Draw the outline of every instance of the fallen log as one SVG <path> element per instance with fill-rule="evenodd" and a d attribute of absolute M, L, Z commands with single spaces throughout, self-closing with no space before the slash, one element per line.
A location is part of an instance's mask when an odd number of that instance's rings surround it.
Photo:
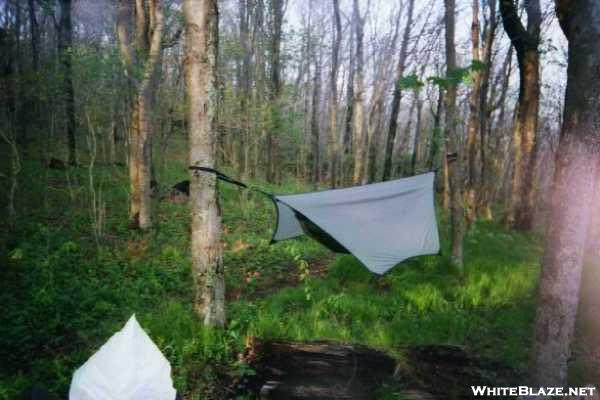
<path fill-rule="evenodd" d="M 324 341 L 312 342 L 260 341 L 255 339 L 246 350 L 245 357 L 249 365 L 257 372 L 248 383 L 248 389 L 259 395 L 261 400 L 296 399 L 371 399 L 383 382 L 393 376 L 396 363 L 394 359 L 382 352 L 358 345 L 342 344 Z"/>
<path fill-rule="evenodd" d="M 406 379 L 412 387 L 418 387 L 427 391 L 439 399 L 475 399 L 471 386 L 508 387 L 523 385 L 527 383 L 524 379 L 524 375 L 500 362 L 469 353 L 463 347 L 450 345 L 418 345 L 405 348 L 405 358 L 398 366 L 396 372 L 396 379 Z"/>
<path fill-rule="evenodd" d="M 515 370 L 495 361 L 472 355 L 459 346 L 443 345 L 431 345 L 411 346 L 404 348 L 404 358 L 397 360 L 382 352 L 364 346 L 323 341 L 312 342 L 266 341 L 253 338 L 241 358 L 255 372 L 242 386 L 261 400 L 293 399 L 297 400 L 312 399 L 352 400 L 375 399 L 384 383 L 391 383 L 399 389 L 395 393 L 406 399 L 474 399 L 471 386 L 515 386 L 524 384 L 522 376 Z"/>

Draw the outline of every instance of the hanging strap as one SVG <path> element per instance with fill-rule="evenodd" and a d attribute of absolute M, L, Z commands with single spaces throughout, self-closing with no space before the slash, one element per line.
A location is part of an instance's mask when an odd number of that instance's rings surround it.
<path fill-rule="evenodd" d="M 232 178 L 218 170 L 209 167 L 195 166 L 189 166 L 189 169 L 192 170 L 206 172 L 215 174 L 217 178 L 223 181 L 240 187 L 248 190 L 255 191 L 264 195 L 274 200 L 274 195 L 259 188 L 254 186 L 249 185 L 245 183 Z"/>

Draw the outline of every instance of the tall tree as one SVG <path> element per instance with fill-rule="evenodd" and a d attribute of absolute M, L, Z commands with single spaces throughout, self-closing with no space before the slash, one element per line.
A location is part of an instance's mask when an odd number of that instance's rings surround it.
<path fill-rule="evenodd" d="M 240 69 L 240 96 L 241 132 L 239 140 L 240 144 L 240 159 L 238 173 L 242 176 L 248 175 L 250 153 L 249 155 L 250 143 L 250 109 L 249 104 L 251 93 L 251 61 L 252 53 L 250 33 L 251 2 L 244 0 L 239 0 L 239 17 L 240 21 L 239 25 L 240 37 L 243 52 Z"/>
<path fill-rule="evenodd" d="M 556 0 L 556 6 L 559 22 L 569 42 L 567 86 L 564 109 L 564 119 L 557 154 L 550 213 L 546 234 L 535 326 L 534 363 L 534 384 L 542 386 L 565 386 L 567 377 L 567 364 L 570 354 L 570 342 L 573 336 L 586 238 L 591 215 L 600 147 L 600 130 L 598 125 L 600 105 L 600 43 L 597 39 L 600 34 L 600 3 L 594 0 Z"/>
<path fill-rule="evenodd" d="M 528 230 L 532 228 L 534 201 L 535 155 L 535 146 L 538 121 L 540 90 L 539 53 L 540 29 L 542 17 L 539 0 L 530 0 L 525 2 L 527 17 L 527 28 L 523 25 L 518 14 L 517 7 L 514 0 L 499 0 L 500 7 L 504 28 L 509 37 L 516 52 L 518 61 L 520 82 L 518 103 L 515 118 L 513 137 L 514 162 L 510 203 L 507 210 L 507 221 L 509 225 L 522 230 Z"/>
<path fill-rule="evenodd" d="M 185 78 L 188 104 L 187 115 L 189 134 L 189 161 L 191 166 L 214 167 L 216 160 L 217 130 L 216 124 L 218 91 L 217 82 L 218 28 L 218 9 L 216 0 L 184 0 L 183 7 L 185 18 Z M 222 259 L 221 236 L 221 219 L 218 203 L 216 179 L 215 175 L 198 171 L 190 171 L 190 201 L 192 236 L 192 267 L 195 286 L 194 308 L 206 325 L 224 326 L 225 322 L 225 285 Z"/>
<path fill-rule="evenodd" d="M 59 0 L 60 6 L 60 18 L 58 28 L 59 32 L 58 39 L 58 51 L 62 68 L 62 90 L 65 104 L 66 122 L 65 130 L 66 130 L 68 142 L 68 162 L 72 165 L 76 165 L 76 144 L 75 131 L 76 127 L 75 104 L 73 81 L 72 62 L 72 54 L 73 34 L 71 18 L 72 7 L 71 0 Z"/>
<path fill-rule="evenodd" d="M 281 67 L 280 52 L 282 31 L 283 13 L 283 0 L 270 0 L 271 23 L 270 42 L 270 83 L 269 96 L 271 112 L 271 125 L 267 132 L 267 171 L 266 178 L 268 182 L 273 182 L 278 181 L 281 173 L 277 161 L 279 154 L 279 138 L 281 126 L 281 106 L 280 102 L 281 86 Z"/>
<path fill-rule="evenodd" d="M 416 174 L 417 164 L 419 156 L 419 152 L 420 138 L 422 127 L 423 119 L 422 117 L 423 101 L 421 93 L 421 90 L 417 89 L 415 94 L 416 98 L 416 122 L 415 131 L 413 139 L 411 161 L 410 172 L 411 176 Z M 421 77 L 423 76 L 426 64 L 424 64 L 421 69 Z"/>
<path fill-rule="evenodd" d="M 313 76 L 311 122 L 311 149 L 312 163 L 311 167 L 312 181 L 315 187 L 319 185 L 321 174 L 320 136 L 319 122 L 321 93 L 321 57 L 319 47 L 318 45 L 313 48 L 314 75 Z"/>
<path fill-rule="evenodd" d="M 349 57 L 348 74 L 346 85 L 346 93 L 345 97 L 346 106 L 342 138 L 342 152 L 340 162 L 340 170 L 341 174 L 340 181 L 344 181 L 345 177 L 350 175 L 350 168 L 346 165 L 351 165 L 350 160 L 353 153 L 353 135 L 352 128 L 354 117 L 354 87 L 355 67 L 356 61 L 354 56 Z M 355 23 L 354 21 L 356 17 L 355 13 L 353 12 L 352 16 L 351 33 L 348 43 L 349 51 L 350 55 L 354 54 Z"/>
<path fill-rule="evenodd" d="M 402 39 L 396 71 L 388 132 L 385 149 L 383 173 L 383 180 L 389 180 L 391 177 L 394 148 L 394 144 L 398 127 L 398 120 L 400 105 L 402 97 L 402 78 L 405 72 L 409 41 L 413 22 L 414 4 L 415 0 L 409 0 L 407 14 L 407 19 Z"/>
<path fill-rule="evenodd" d="M 30 34 L 32 58 L 32 67 L 34 72 L 37 72 L 39 64 L 39 29 L 35 11 L 35 4 L 34 0 L 28 0 L 28 10 L 30 26 Z"/>
<path fill-rule="evenodd" d="M 429 152 L 427 163 L 427 168 L 433 171 L 437 156 L 440 151 L 440 144 L 441 128 L 440 130 L 442 110 L 444 102 L 444 92 L 441 86 L 438 89 L 438 94 L 436 104 L 435 111 L 432 110 L 433 118 L 433 126 L 432 126 L 430 143 Z"/>
<path fill-rule="evenodd" d="M 475 219 L 476 209 L 476 191 L 479 184 L 479 169 L 477 159 L 480 154 L 478 151 L 478 145 L 483 147 L 483 143 L 479 143 L 481 103 L 480 103 L 482 75 L 479 68 L 474 68 L 472 75 L 472 83 L 468 101 L 469 103 L 469 112 L 468 116 L 466 148 L 463 157 L 466 161 L 467 173 L 467 178 L 465 195 L 468 206 L 468 210 L 467 214 L 470 220 Z M 480 50 L 480 0 L 472 0 L 472 7 L 471 41 L 472 65 L 476 66 L 481 63 Z"/>
<path fill-rule="evenodd" d="M 120 0 L 117 21 L 117 32 L 119 40 L 121 55 L 133 94 L 133 100 L 130 131 L 129 148 L 130 199 L 130 215 L 132 219 L 132 225 L 141 229 L 149 229 L 152 225 L 151 198 L 151 167 L 152 161 L 151 153 L 153 129 L 153 112 L 155 103 L 160 71 L 160 61 L 162 50 L 163 17 L 160 5 L 160 0 L 136 0 L 134 4 L 131 0 Z"/>
<path fill-rule="evenodd" d="M 333 23 L 334 27 L 332 35 L 332 55 L 331 64 L 330 87 L 331 94 L 330 107 L 330 121 L 329 144 L 329 169 L 330 187 L 335 189 L 337 182 L 337 176 L 340 153 L 340 141 L 338 135 L 337 122 L 338 100 L 338 88 L 339 50 L 341 35 L 341 24 L 339 0 L 332 0 L 333 6 Z"/>
<path fill-rule="evenodd" d="M 487 156 L 489 144 L 489 130 L 491 126 L 493 107 L 489 107 L 489 98 L 494 93 L 490 93 L 490 82 L 492 75 L 493 46 L 496 35 L 498 23 L 497 14 L 497 4 L 496 0 L 487 0 L 487 7 L 488 11 L 484 26 L 482 38 L 483 44 L 481 51 L 481 58 L 483 62 L 483 67 L 481 73 L 481 86 L 479 104 L 479 145 L 480 174 L 479 181 L 483 187 L 477 199 L 477 211 L 486 217 L 491 218 L 491 210 L 490 206 L 491 194 L 491 188 L 494 184 L 490 182 L 492 177 L 488 172 L 490 163 Z"/>
<path fill-rule="evenodd" d="M 449 83 L 444 97 L 445 103 L 445 117 L 444 136 L 446 148 L 446 153 L 458 153 L 459 142 L 456 130 L 456 118 L 457 112 L 456 108 L 457 86 L 451 78 L 457 70 L 455 43 L 455 0 L 444 0 L 445 8 L 445 26 L 446 72 Z M 464 211 L 462 189 L 462 170 L 460 157 L 456 157 L 456 160 L 447 163 L 451 230 L 451 261 L 462 271 L 463 263 Z"/>
<path fill-rule="evenodd" d="M 354 156 L 354 163 L 353 184 L 362 184 L 365 169 L 365 165 L 368 142 L 368 138 L 364 130 L 364 68 L 363 41 L 365 17 L 361 15 L 358 0 L 354 0 L 353 5 L 353 19 L 355 32 L 356 46 L 356 65 L 355 78 L 353 116 Z"/>

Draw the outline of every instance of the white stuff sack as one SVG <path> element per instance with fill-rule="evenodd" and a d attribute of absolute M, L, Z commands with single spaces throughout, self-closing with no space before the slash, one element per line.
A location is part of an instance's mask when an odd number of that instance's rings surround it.
<path fill-rule="evenodd" d="M 70 387 L 69 400 L 174 400 L 176 395 L 171 378 L 171 367 L 168 361 L 138 323 L 133 314 L 122 330 L 117 332 L 93 355 L 75 372 Z"/>

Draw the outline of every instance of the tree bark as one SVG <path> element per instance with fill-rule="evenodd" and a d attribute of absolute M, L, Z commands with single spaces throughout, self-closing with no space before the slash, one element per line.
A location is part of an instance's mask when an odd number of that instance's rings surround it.
<path fill-rule="evenodd" d="M 511 0 L 499 0 L 501 13 L 504 27 L 517 54 L 520 81 L 518 102 L 513 135 L 514 167 L 511 188 L 510 203 L 507 210 L 507 223 L 512 227 L 522 230 L 531 230 L 533 221 L 535 165 L 535 146 L 538 122 L 540 90 L 539 55 L 538 47 L 540 42 L 541 11 L 539 0 L 531 0 L 525 3 L 527 14 L 527 29 L 523 25 L 519 17 L 515 3 Z"/>
<path fill-rule="evenodd" d="M 367 135 L 368 135 L 368 150 L 366 168 L 363 179 L 363 184 L 372 183 L 376 181 L 377 171 L 377 152 L 379 148 L 381 126 L 380 125 L 381 117 L 384 109 L 383 86 L 382 82 L 384 79 L 380 70 L 378 77 L 379 82 L 376 85 L 374 89 L 372 104 L 371 109 L 369 113 Z"/>
<path fill-rule="evenodd" d="M 34 0 L 28 0 L 28 11 L 30 24 L 31 36 L 30 41 L 31 39 L 32 62 L 32 65 L 34 72 L 38 72 L 39 62 L 39 28 L 37 20 L 35 13 L 35 5 Z"/>
<path fill-rule="evenodd" d="M 420 91 L 416 93 L 416 110 L 417 108 L 416 117 L 416 122 L 415 131 L 413 139 L 412 151 L 410 173 L 411 175 L 415 175 L 419 154 L 420 137 L 422 126 L 422 114 L 423 102 Z"/>
<path fill-rule="evenodd" d="M 353 147 L 354 136 L 352 131 L 353 127 L 354 113 L 354 104 L 355 98 L 354 93 L 355 61 L 355 57 L 350 57 L 348 69 L 348 79 L 346 87 L 346 108 L 342 141 L 342 151 L 340 163 L 341 181 L 350 175 L 350 168 L 345 166 L 352 163 L 350 161 L 354 150 Z M 352 29 L 352 33 L 350 36 L 349 50 L 351 55 L 353 52 L 353 38 L 355 34 L 354 29 L 355 24 L 354 19 L 357 16 L 353 15 Z"/>
<path fill-rule="evenodd" d="M 329 169 L 330 187 L 335 188 L 337 184 L 337 176 L 340 153 L 341 153 L 340 142 L 338 135 L 337 123 L 338 97 L 337 83 L 338 78 L 339 48 L 341 33 L 341 24 L 339 0 L 332 0 L 334 15 L 334 27 L 332 43 L 332 52 L 330 84 L 331 95 L 330 108 L 329 157 Z"/>
<path fill-rule="evenodd" d="M 464 218 L 461 157 L 457 157 L 454 161 L 448 163 L 448 173 L 449 201 L 451 225 L 451 261 L 459 270 L 462 274 L 463 268 L 463 248 L 464 226 Z M 456 128 L 456 109 L 457 85 L 451 82 L 448 86 L 445 96 L 445 119 L 444 136 L 446 145 L 447 153 L 457 153 L 459 149 Z M 455 0 L 444 0 L 445 8 L 445 24 L 446 28 L 445 39 L 447 72 L 447 76 L 451 76 L 457 67 L 456 62 L 455 39 Z"/>
<path fill-rule="evenodd" d="M 535 325 L 535 337 L 533 363 L 533 379 L 536 386 L 566 386 L 567 364 L 570 354 L 570 344 L 573 336 L 581 279 L 582 266 L 589 223 L 591 219 L 597 164 L 600 148 L 599 111 L 600 107 L 600 43 L 597 39 L 600 32 L 600 3 L 592 0 L 572 1 L 573 0 L 556 1 L 558 18 L 569 43 L 568 74 L 562 131 L 556 158 L 556 166 L 551 202 L 551 208 L 545 240 L 545 249 L 542 261 L 538 303 Z"/>
<path fill-rule="evenodd" d="M 131 197 L 130 204 L 130 215 L 132 219 L 132 226 L 142 229 L 149 229 L 152 225 L 151 186 L 152 174 L 152 165 L 151 154 L 153 130 L 153 116 L 160 71 L 160 62 L 162 50 L 163 15 L 158 0 L 136 0 L 135 4 L 127 0 L 120 1 L 117 19 L 117 34 L 119 38 L 121 55 L 130 87 L 134 93 L 133 99 L 129 146 L 129 168 Z"/>
<path fill-rule="evenodd" d="M 586 248 L 585 259 L 586 263 L 597 266 L 600 265 L 600 165 L 596 165 L 597 171 L 596 176 L 593 181 L 595 188 L 593 203 L 591 220 L 586 239 Z"/>
<path fill-rule="evenodd" d="M 250 134 L 250 115 L 249 102 L 251 94 L 251 78 L 250 73 L 252 52 L 250 40 L 249 19 L 250 21 L 250 5 L 248 1 L 240 0 L 239 3 L 240 33 L 240 40 L 242 47 L 242 57 L 240 69 L 240 101 L 241 131 L 239 136 L 240 148 L 240 156 L 241 160 L 239 164 L 238 174 L 244 178 L 248 175 L 249 161 L 250 156 L 249 152 Z"/>
<path fill-rule="evenodd" d="M 474 221 L 476 217 L 476 189 L 480 183 L 478 174 L 481 170 L 478 167 L 478 146 L 483 146 L 483 143 L 478 143 L 480 128 L 480 101 L 482 76 L 480 70 L 476 69 L 472 73 L 472 81 L 471 89 L 468 100 L 469 104 L 469 112 L 467 124 L 467 131 L 466 148 L 464 154 L 464 158 L 466 162 L 467 170 L 466 190 L 465 191 L 467 207 L 467 216 L 470 221 Z M 472 63 L 481 62 L 480 58 L 480 9 L 479 4 L 480 0 L 472 0 L 472 13 L 471 36 Z"/>
<path fill-rule="evenodd" d="M 360 15 L 360 12 L 358 0 L 354 0 L 353 5 L 353 19 L 355 23 L 356 47 L 356 65 L 355 78 L 354 99 L 353 122 L 354 150 L 354 165 L 353 182 L 355 185 L 363 182 L 368 141 L 367 136 L 364 131 L 364 69 L 363 46 L 364 26 L 365 18 Z"/>
<path fill-rule="evenodd" d="M 489 219 L 493 218 L 490 203 L 491 199 L 490 197 L 491 187 L 495 184 L 490 179 L 488 172 L 490 165 L 488 158 L 489 138 L 489 132 L 493 109 L 489 105 L 488 97 L 491 96 L 490 89 L 490 81 L 492 73 L 493 46 L 496 35 L 497 27 L 497 4 L 496 0 L 487 0 L 488 16 L 485 22 L 483 33 L 483 39 L 482 58 L 484 63 L 481 75 L 481 86 L 479 104 L 479 131 L 479 138 L 481 145 L 479 146 L 480 158 L 480 189 L 476 201 L 477 213 L 483 217 Z"/>
<path fill-rule="evenodd" d="M 407 14 L 407 19 L 401 44 L 398 62 L 396 71 L 389 126 L 386 142 L 384 158 L 383 175 L 383 181 L 391 179 L 394 144 L 398 127 L 398 119 L 400 106 L 402 95 L 402 91 L 401 80 L 404 74 L 406 63 L 408 44 L 412 27 L 414 4 L 414 0 L 409 0 Z"/>
<path fill-rule="evenodd" d="M 311 121 L 311 154 L 312 160 L 311 169 L 311 181 L 316 188 L 319 184 L 321 176 L 320 137 L 319 123 L 320 107 L 320 101 L 321 97 L 320 93 L 321 87 L 321 64 L 320 55 L 313 54 L 314 67 L 312 100 Z M 318 49 L 314 49 L 315 53 Z"/>
<path fill-rule="evenodd" d="M 63 75 L 62 80 L 62 89 L 64 98 L 66 119 L 65 122 L 65 129 L 67 134 L 68 144 L 68 162 L 71 166 L 76 164 L 76 144 L 75 131 L 76 127 L 74 89 L 73 85 L 72 60 L 72 35 L 71 8 L 71 0 L 60 0 L 60 11 L 59 34 L 58 47 L 62 70 Z"/>
<path fill-rule="evenodd" d="M 189 133 L 189 161 L 191 165 L 214 168 L 216 162 L 217 128 L 216 124 L 218 95 L 217 79 L 218 29 L 218 9 L 216 0 L 184 0 L 183 7 L 185 18 L 185 77 L 187 93 L 188 110 L 187 118 Z M 225 322 L 225 286 L 221 242 L 221 220 L 217 194 L 216 178 L 214 174 L 197 171 L 190 171 L 190 201 L 192 236 L 191 240 L 192 266 L 195 288 L 194 308 L 196 312 L 204 321 L 205 325 L 223 326 Z"/>
<path fill-rule="evenodd" d="M 429 170 L 433 170 L 437 157 L 440 152 L 441 142 L 440 138 L 441 134 L 441 129 L 440 127 L 441 123 L 442 110 L 444 102 L 444 93 L 442 88 L 440 87 L 438 91 L 438 95 L 436 107 L 435 112 L 433 118 L 433 126 L 431 136 L 430 146 L 429 150 L 428 167 Z"/>
<path fill-rule="evenodd" d="M 281 124 L 281 109 L 280 98 L 281 86 L 280 55 L 281 39 L 283 16 L 283 0 L 270 0 L 272 19 L 270 49 L 270 87 L 269 96 L 271 112 L 271 126 L 267 131 L 267 171 L 266 178 L 268 182 L 274 183 L 280 181 L 281 172 L 277 161 L 279 149 L 278 147 Z"/>

